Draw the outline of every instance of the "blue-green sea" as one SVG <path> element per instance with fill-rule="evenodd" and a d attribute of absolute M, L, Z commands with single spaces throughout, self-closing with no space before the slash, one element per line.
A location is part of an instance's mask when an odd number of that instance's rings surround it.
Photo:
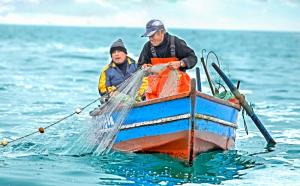
<path fill-rule="evenodd" d="M 255 111 L 278 144 L 274 147 L 267 147 L 264 139 L 248 117 L 246 119 L 250 135 L 246 135 L 241 114 L 239 119 L 235 149 L 227 151 L 214 151 L 199 155 L 192 166 L 188 166 L 181 162 L 165 155 L 155 154 L 140 154 L 113 152 L 100 156 L 89 154 L 80 154 L 83 144 L 77 142 L 81 134 L 92 122 L 88 112 L 98 105 L 92 105 L 81 113 L 47 129 L 44 134 L 37 134 L 0 148 L 0 186 L 107 185 L 192 185 L 196 184 L 209 185 L 300 185 L 300 37 L 300 33 L 284 32 L 238 31 L 168 29 L 169 32 L 185 39 L 189 46 L 193 48 L 200 60 L 202 49 L 211 50 L 218 54 L 221 66 L 234 82 L 241 81 L 240 89 L 252 104 Z M 144 28 L 100 28 L 0 25 L 0 138 L 16 138 L 35 131 L 40 127 L 48 125 L 73 112 L 75 108 L 84 106 L 98 97 L 97 85 L 101 69 L 110 61 L 109 50 L 111 43 L 117 39 L 122 38 L 131 57 L 137 58 L 147 38 L 140 38 Z M 201 72 L 204 90 L 209 93 L 201 63 L 197 62 Z M 191 76 L 196 71 L 190 70 Z"/>

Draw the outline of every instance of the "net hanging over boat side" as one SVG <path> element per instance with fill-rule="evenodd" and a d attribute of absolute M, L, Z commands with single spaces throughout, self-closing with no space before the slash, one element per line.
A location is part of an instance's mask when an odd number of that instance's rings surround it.
<path fill-rule="evenodd" d="M 82 134 L 70 149 L 69 153 L 74 154 L 87 154 L 92 153 L 95 155 L 100 155 L 109 152 L 113 145 L 115 141 L 117 135 L 122 125 L 126 119 L 128 114 L 136 102 L 136 97 L 138 96 L 138 92 L 142 84 L 146 69 L 139 70 L 126 80 L 118 87 L 117 91 L 111 94 L 109 100 L 94 111 L 92 122 L 90 126 Z M 176 70 L 170 70 L 167 77 L 162 91 L 159 97 L 163 97 L 177 94 L 178 75 Z M 167 68 L 166 64 L 152 66 L 150 71 L 154 74 L 158 74 Z"/>
<path fill-rule="evenodd" d="M 82 134 L 78 139 L 75 147 L 71 148 L 76 150 L 78 154 L 83 154 L 92 153 L 95 155 L 100 155 L 109 152 L 113 144 L 114 144 L 115 138 L 119 131 L 121 126 L 125 120 L 129 112 L 135 103 L 138 91 L 141 85 L 144 74 L 144 70 L 139 70 L 129 78 L 122 83 L 115 92 L 111 93 L 109 100 L 94 111 L 97 114 L 93 114 L 92 122 L 90 127 L 85 131 Z M 78 145 L 80 146 L 78 149 Z"/>

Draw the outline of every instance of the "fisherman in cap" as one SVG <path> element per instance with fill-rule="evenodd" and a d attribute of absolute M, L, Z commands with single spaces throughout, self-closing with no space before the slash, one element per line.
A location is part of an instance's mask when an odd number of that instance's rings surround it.
<path fill-rule="evenodd" d="M 141 37 L 148 37 L 149 41 L 145 43 L 139 58 L 138 63 L 138 67 L 141 68 L 163 64 L 167 65 L 168 69 L 166 69 L 157 76 L 153 75 L 153 76 L 148 77 L 148 89 L 146 92 L 146 96 L 147 100 L 159 98 L 161 92 L 164 86 L 164 82 L 165 82 L 170 70 L 176 70 L 178 73 L 178 77 L 179 81 L 177 89 L 177 93 L 188 92 L 190 89 L 190 77 L 185 71 L 194 67 L 197 62 L 197 58 L 193 50 L 189 47 L 187 45 L 185 41 L 175 36 L 169 34 L 166 30 L 163 23 L 160 20 L 154 19 L 149 21 L 146 25 L 146 31 Z"/>
<path fill-rule="evenodd" d="M 113 43 L 110 48 L 111 62 L 104 67 L 101 73 L 99 80 L 98 88 L 100 95 L 107 95 L 115 91 L 117 86 L 123 82 L 128 78 L 134 73 L 135 73 L 137 69 L 137 65 L 136 61 L 131 58 L 127 56 L 127 50 L 122 40 L 118 39 L 117 41 L 113 42 Z"/>

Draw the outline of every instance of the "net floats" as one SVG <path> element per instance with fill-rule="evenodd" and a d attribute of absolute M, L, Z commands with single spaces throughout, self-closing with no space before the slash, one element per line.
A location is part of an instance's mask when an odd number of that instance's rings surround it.
<path fill-rule="evenodd" d="M 4 140 L 0 141 L 0 145 L 4 146 L 8 145 L 9 142 L 5 139 L 2 139 Z"/>

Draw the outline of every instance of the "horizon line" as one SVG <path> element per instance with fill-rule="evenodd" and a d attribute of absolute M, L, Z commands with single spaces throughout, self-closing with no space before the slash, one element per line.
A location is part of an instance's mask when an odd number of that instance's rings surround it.
<path fill-rule="evenodd" d="M 38 24 L 24 23 L 1 23 L 0 21 L 0 26 L 10 25 L 11 26 L 36 26 L 55 27 L 70 27 L 89 28 L 118 28 L 137 29 L 145 29 L 144 26 L 139 27 L 135 26 L 113 26 L 93 25 L 73 25 L 53 24 L 42 24 L 36 23 Z M 181 27 L 175 27 L 169 26 L 171 27 L 167 27 L 167 31 L 168 29 L 185 30 L 194 30 L 221 31 L 235 31 L 254 32 L 275 32 L 294 33 L 300 33 L 300 30 L 282 30 L 262 29 L 247 29 L 227 28 L 201 28 L 193 27 L 195 28 L 189 27 L 185 28 Z"/>

